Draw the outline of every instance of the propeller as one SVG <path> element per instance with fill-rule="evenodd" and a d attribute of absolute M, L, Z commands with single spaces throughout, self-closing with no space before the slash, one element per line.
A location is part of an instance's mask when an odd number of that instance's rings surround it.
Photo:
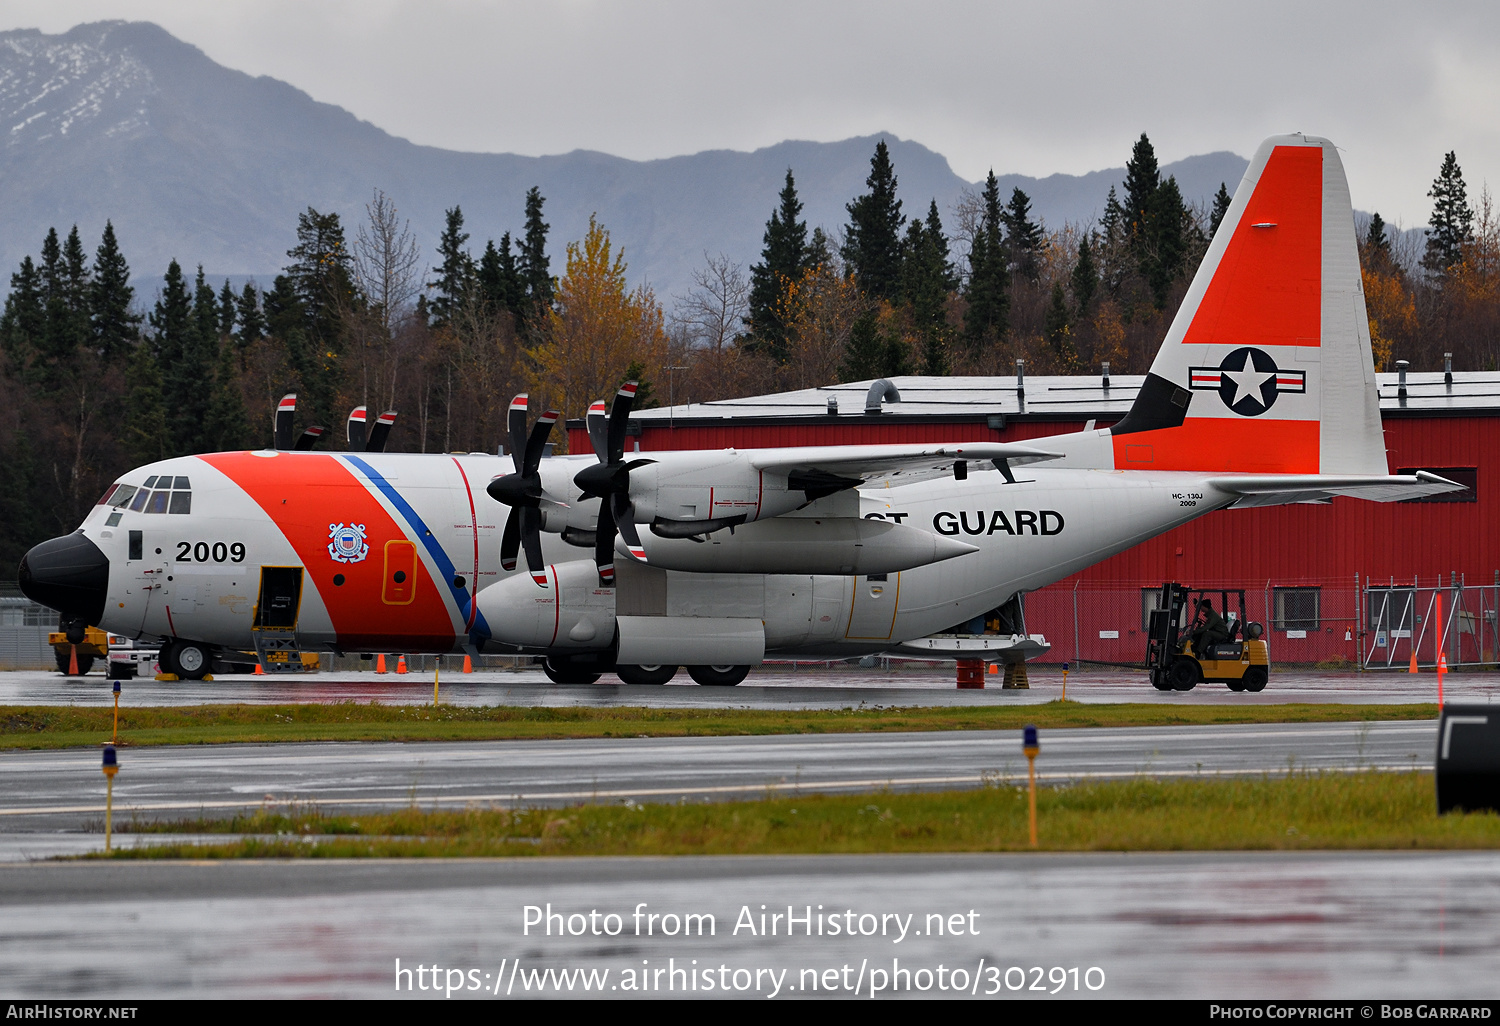
<path fill-rule="evenodd" d="M 603 400 L 596 402 L 590 407 L 586 420 L 589 434 L 598 462 L 575 475 L 574 482 L 582 491 L 580 498 L 598 497 L 601 503 L 595 538 L 595 560 L 602 586 L 612 586 L 614 582 L 614 539 L 617 533 L 623 538 L 631 555 L 642 562 L 646 559 L 634 518 L 634 507 L 629 498 L 629 473 L 632 468 L 656 461 L 639 459 L 627 463 L 623 458 L 627 422 L 634 400 L 637 382 L 630 381 L 621 386 L 607 415 Z"/>
<path fill-rule="evenodd" d="M 535 422 L 527 438 L 528 393 L 513 397 L 508 412 L 509 447 L 516 472 L 492 479 L 486 490 L 492 498 L 513 508 L 516 512 L 508 517 L 501 542 L 501 566 L 508 571 L 516 569 L 518 550 L 524 547 L 527 565 L 533 579 L 539 586 L 547 587 L 547 580 L 540 542 L 542 483 L 538 468 L 551 429 L 560 416 L 557 411 L 548 410 Z"/>

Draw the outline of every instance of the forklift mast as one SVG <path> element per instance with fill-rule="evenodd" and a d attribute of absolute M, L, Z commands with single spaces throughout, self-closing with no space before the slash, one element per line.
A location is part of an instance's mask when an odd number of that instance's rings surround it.
<path fill-rule="evenodd" d="M 1188 601 L 1190 589 L 1184 585 L 1174 582 L 1169 582 L 1162 585 L 1156 608 L 1151 611 L 1148 624 L 1147 668 L 1165 670 L 1177 654 L 1179 646 L 1179 634 L 1182 624 L 1182 612 Z"/>

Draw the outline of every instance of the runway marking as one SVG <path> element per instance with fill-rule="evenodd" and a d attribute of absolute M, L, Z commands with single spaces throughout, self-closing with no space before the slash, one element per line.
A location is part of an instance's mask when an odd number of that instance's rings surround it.
<path fill-rule="evenodd" d="M 831 789 L 870 788 L 943 784 L 984 784 L 998 778 L 987 774 L 938 777 L 919 777 L 770 783 L 669 788 L 643 788 L 556 792 L 521 792 L 469 795 L 434 795 L 408 800 L 409 805 L 523 801 L 759 792 L 812 793 Z M 403 804 L 402 796 L 386 798 L 324 798 L 292 797 L 256 800 L 163 802 L 134 804 L 122 802 L 122 811 L 165 811 L 191 809 L 223 809 L 300 804 L 323 806 L 387 806 Z M 1244 776 L 1257 774 L 1284 775 L 1285 770 L 1185 770 L 1129 771 L 1089 773 L 1037 773 L 1040 781 L 1072 781 L 1135 778 Z M 99 812 L 103 806 L 79 805 L 0 809 L 0 816 L 12 816 Z M 1314 766 L 1319 772 L 1413 772 L 1412 765 Z M 999 781 L 1020 786 L 1008 777 Z M 1293 773 L 1310 767 L 1298 767 Z"/>

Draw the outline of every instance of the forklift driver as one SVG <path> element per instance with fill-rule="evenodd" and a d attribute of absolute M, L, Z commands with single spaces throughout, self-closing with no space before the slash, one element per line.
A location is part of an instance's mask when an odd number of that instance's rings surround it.
<path fill-rule="evenodd" d="M 1199 600 L 1196 625 L 1190 635 L 1193 653 L 1202 660 L 1209 646 L 1226 642 L 1230 635 L 1222 617 L 1213 609 L 1211 601 L 1206 597 Z"/>

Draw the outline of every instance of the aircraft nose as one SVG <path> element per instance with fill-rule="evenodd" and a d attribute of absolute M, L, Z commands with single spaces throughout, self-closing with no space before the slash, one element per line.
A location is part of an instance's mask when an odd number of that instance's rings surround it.
<path fill-rule="evenodd" d="M 102 618 L 108 591 L 109 561 L 101 550 L 80 533 L 43 541 L 28 551 L 19 565 L 18 584 L 25 595 L 68 616 L 80 618 L 90 625 L 97 625 Z"/>

